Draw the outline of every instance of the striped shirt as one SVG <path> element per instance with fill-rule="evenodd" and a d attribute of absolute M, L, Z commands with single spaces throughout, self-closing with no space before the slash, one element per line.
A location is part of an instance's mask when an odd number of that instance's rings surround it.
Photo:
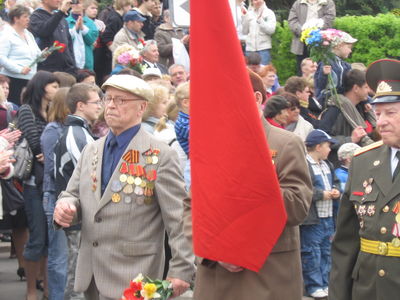
<path fill-rule="evenodd" d="M 189 156 L 189 115 L 181 111 L 179 111 L 178 117 L 175 123 L 175 130 L 178 142 L 187 155 Z"/>
<path fill-rule="evenodd" d="M 329 166 L 327 162 L 325 161 L 316 162 L 311 156 L 307 154 L 307 161 L 311 168 L 314 175 L 313 189 L 318 189 L 322 191 L 331 191 L 333 184 L 333 175 Z M 326 200 L 316 201 L 316 207 L 319 218 L 333 217 L 333 203 L 332 199 Z"/>

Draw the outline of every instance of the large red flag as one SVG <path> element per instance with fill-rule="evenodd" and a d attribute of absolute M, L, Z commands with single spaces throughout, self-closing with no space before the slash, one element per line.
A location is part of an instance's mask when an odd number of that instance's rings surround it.
<path fill-rule="evenodd" d="M 236 32 L 228 0 L 191 0 L 191 45 L 190 50 L 191 64 L 190 135 L 190 150 L 192 185 L 193 242 L 195 254 L 203 258 L 235 264 L 257 272 L 263 265 L 285 226 L 286 214 L 278 182 L 256 105 L 255 99 Z"/>

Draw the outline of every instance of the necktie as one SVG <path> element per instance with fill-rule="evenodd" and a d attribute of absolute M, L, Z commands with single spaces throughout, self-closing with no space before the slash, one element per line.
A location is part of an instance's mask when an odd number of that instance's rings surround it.
<path fill-rule="evenodd" d="M 397 176 L 400 172 L 400 151 L 399 149 L 396 153 L 396 157 L 398 158 L 398 162 L 393 174 L 392 178 L 392 182 L 394 182 Z"/>
<path fill-rule="evenodd" d="M 115 167 L 114 164 L 114 160 L 115 152 L 117 145 L 117 141 L 115 137 L 113 136 L 110 140 L 105 154 L 103 158 L 105 160 L 104 163 L 103 175 L 102 182 L 103 180 L 102 189 L 106 187 L 111 177 Z M 104 192 L 104 191 L 105 190 L 101 191 Z"/>

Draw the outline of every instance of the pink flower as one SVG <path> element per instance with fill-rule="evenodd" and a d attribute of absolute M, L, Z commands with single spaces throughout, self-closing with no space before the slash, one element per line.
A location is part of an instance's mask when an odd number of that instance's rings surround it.
<path fill-rule="evenodd" d="M 125 52 L 118 56 L 117 60 L 119 64 L 125 65 L 129 63 L 131 59 L 131 57 L 129 53 L 130 52 Z"/>
<path fill-rule="evenodd" d="M 329 41 L 326 41 L 326 40 L 321 44 L 324 46 L 329 46 Z"/>

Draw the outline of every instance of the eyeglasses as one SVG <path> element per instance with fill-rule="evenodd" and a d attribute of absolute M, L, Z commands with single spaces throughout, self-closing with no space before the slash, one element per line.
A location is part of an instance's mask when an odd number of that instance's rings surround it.
<path fill-rule="evenodd" d="M 103 105 L 103 101 L 102 100 L 99 100 L 95 101 L 89 101 L 85 103 L 88 104 L 95 104 L 99 106 L 102 106 Z"/>
<path fill-rule="evenodd" d="M 116 106 L 119 106 L 123 104 L 127 101 L 144 101 L 144 99 L 136 98 L 132 98 L 116 97 L 106 96 L 102 99 L 102 103 L 105 105 L 108 105 L 112 100 Z"/>

